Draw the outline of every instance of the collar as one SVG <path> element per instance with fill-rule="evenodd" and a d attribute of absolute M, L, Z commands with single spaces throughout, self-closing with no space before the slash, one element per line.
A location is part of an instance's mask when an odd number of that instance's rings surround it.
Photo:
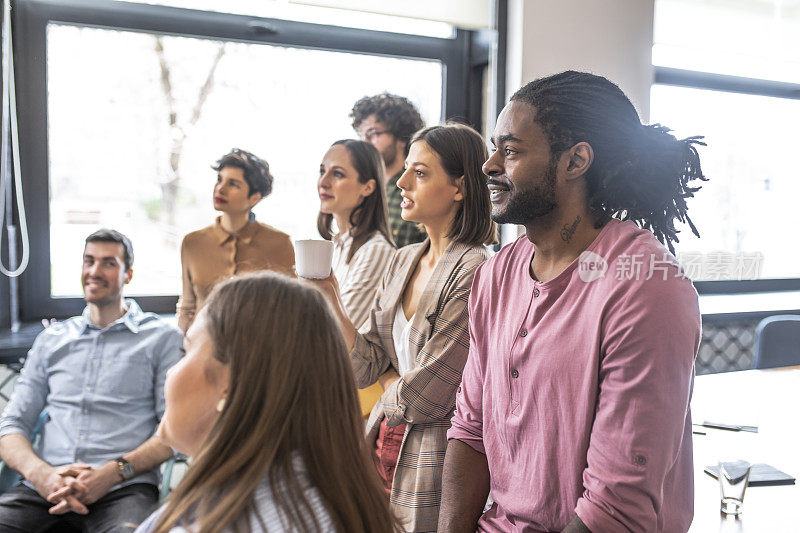
<path fill-rule="evenodd" d="M 348 230 L 346 232 L 334 235 L 332 239 L 335 244 L 339 246 L 345 246 L 352 242 L 352 238 Z"/>
<path fill-rule="evenodd" d="M 126 313 L 121 317 L 107 326 L 106 330 L 115 329 L 119 329 L 119 327 L 126 327 L 133 333 L 138 333 L 140 323 L 145 316 L 145 314 L 134 300 L 125 298 L 124 302 L 127 308 Z M 79 318 L 79 330 L 82 335 L 88 328 L 101 329 L 91 322 L 89 309 L 87 305 Z"/>
<path fill-rule="evenodd" d="M 468 244 L 452 241 L 448 246 L 436 265 L 424 289 L 417 308 L 417 313 L 423 310 L 426 317 L 431 316 L 437 309 L 436 305 L 443 289 L 462 257 L 468 252 L 475 247 Z M 385 309 L 394 309 L 402 297 L 403 293 L 415 271 L 417 265 L 430 246 L 430 238 L 426 237 L 425 241 L 419 244 L 412 244 L 398 250 L 401 258 L 400 265 L 384 290 L 384 294 L 390 295 Z M 407 251 L 404 258 L 402 251 Z"/>
<path fill-rule="evenodd" d="M 256 224 L 252 219 L 236 234 L 231 233 L 224 229 L 221 224 L 221 216 L 216 218 L 212 230 L 220 246 L 232 239 L 237 240 L 245 244 L 250 244 L 257 228 Z"/>
<path fill-rule="evenodd" d="M 391 178 L 388 182 L 387 184 L 390 184 L 396 186 L 396 184 L 399 179 L 402 175 L 405 169 L 401 169 L 400 171 L 393 176 Z"/>

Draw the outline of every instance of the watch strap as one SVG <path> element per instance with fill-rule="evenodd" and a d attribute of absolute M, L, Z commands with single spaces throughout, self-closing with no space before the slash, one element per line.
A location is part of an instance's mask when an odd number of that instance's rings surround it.
<path fill-rule="evenodd" d="M 132 464 L 121 456 L 115 459 L 117 466 L 118 473 L 124 482 L 131 479 L 135 476 L 135 472 Z"/>

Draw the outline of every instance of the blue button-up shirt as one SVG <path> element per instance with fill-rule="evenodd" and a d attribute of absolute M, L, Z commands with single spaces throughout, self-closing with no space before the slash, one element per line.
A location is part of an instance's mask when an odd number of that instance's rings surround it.
<path fill-rule="evenodd" d="M 133 300 L 125 300 L 128 310 L 124 316 L 102 329 L 90 322 L 88 307 L 81 315 L 50 326 L 36 338 L 17 382 L 11 399 L 0 419 L 0 437 L 10 434 L 21 434 L 30 439 L 40 414 L 44 408 L 48 414 L 37 454 L 52 466 L 80 462 L 97 466 L 135 449 L 153 435 L 164 410 L 164 386 L 166 371 L 183 356 L 182 332 L 153 313 L 144 313 Z M 158 484 L 159 472 L 156 468 L 117 486 L 143 482 Z"/>

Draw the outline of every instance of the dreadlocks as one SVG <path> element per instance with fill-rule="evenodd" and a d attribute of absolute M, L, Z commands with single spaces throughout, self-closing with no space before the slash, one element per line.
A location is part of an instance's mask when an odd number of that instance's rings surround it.
<path fill-rule="evenodd" d="M 597 228 L 609 217 L 629 220 L 650 231 L 674 253 L 673 242 L 679 242 L 674 220 L 688 224 L 694 234 L 699 237 L 699 233 L 687 213 L 686 200 L 701 188 L 689 185 L 694 180 L 707 180 L 702 173 L 696 145 L 706 146 L 700 135 L 679 140 L 671 134 L 669 128 L 659 125 L 642 125 L 635 108 L 618 86 L 601 76 L 573 71 L 567 71 L 528 83 L 514 94 L 510 100 L 524 102 L 535 108 L 535 119 L 548 137 L 552 155 L 559 154 L 580 142 L 587 142 L 594 150 L 594 159 L 585 176 L 590 209 L 597 214 Z"/>

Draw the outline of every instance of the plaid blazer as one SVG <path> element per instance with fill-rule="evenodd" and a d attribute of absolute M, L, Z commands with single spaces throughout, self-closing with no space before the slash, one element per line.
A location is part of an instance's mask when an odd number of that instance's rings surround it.
<path fill-rule="evenodd" d="M 436 531 L 441 495 L 441 480 L 447 442 L 446 435 L 454 409 L 456 390 L 460 384 L 469 349 L 468 300 L 475 269 L 489 257 L 485 247 L 452 242 L 437 264 L 421 297 L 417 311 L 412 319 L 410 338 L 410 351 L 416 365 L 385 391 L 373 409 L 367 423 L 366 437 L 371 446 L 375 446 L 381 421 L 385 418 L 388 426 L 394 427 L 402 423 L 408 423 L 401 448 L 390 496 L 390 502 L 404 529 L 410 532 Z M 357 336 L 350 356 L 358 387 L 364 387 L 375 383 L 380 375 L 392 367 L 399 372 L 399 366 L 393 343 L 392 330 L 397 305 L 421 257 L 428 247 L 427 241 L 398 249 L 390 263 L 368 319 Z"/>

